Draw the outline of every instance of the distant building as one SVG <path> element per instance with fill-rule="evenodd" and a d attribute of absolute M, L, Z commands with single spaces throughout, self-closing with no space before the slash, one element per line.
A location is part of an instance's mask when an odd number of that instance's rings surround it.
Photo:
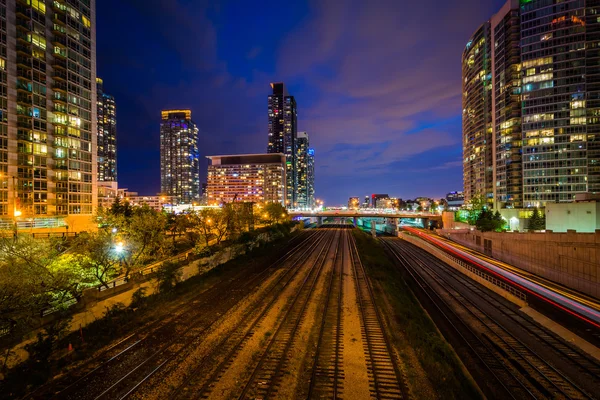
<path fill-rule="evenodd" d="M 451 211 L 452 210 L 457 210 L 460 208 L 464 205 L 464 195 L 462 191 L 453 191 L 455 192 L 451 192 L 446 195 L 447 209 Z"/>
<path fill-rule="evenodd" d="M 314 207 L 316 201 L 315 192 L 315 152 L 314 148 L 308 148 L 307 165 L 307 180 L 308 202 L 308 208 Z"/>
<path fill-rule="evenodd" d="M 297 163 L 297 189 L 296 200 L 294 204 L 294 208 L 312 208 L 314 205 L 314 150 L 309 147 L 309 135 L 305 132 L 299 132 L 297 136 L 297 149 L 296 153 Z"/>
<path fill-rule="evenodd" d="M 389 195 L 385 194 L 372 194 L 371 199 L 371 207 L 374 208 L 390 208 L 391 206 Z"/>
<path fill-rule="evenodd" d="M 361 206 L 361 208 L 370 208 L 371 206 L 371 201 L 370 196 L 365 196 L 364 200 Z"/>
<path fill-rule="evenodd" d="M 289 95 L 283 82 L 271 83 L 272 93 L 268 97 L 268 153 L 283 153 L 286 157 L 285 165 L 286 169 L 286 206 L 293 207 L 297 200 L 298 181 L 297 168 L 297 107 L 295 97 Z"/>
<path fill-rule="evenodd" d="M 348 209 L 359 209 L 360 207 L 360 201 L 359 197 L 350 197 L 348 201 Z"/>
<path fill-rule="evenodd" d="M 114 97 L 104 92 L 103 87 L 103 80 L 96 77 L 97 98 L 97 182 L 117 182 L 117 151 L 116 147 L 117 141 L 116 118 L 116 107 Z"/>
<path fill-rule="evenodd" d="M 176 198 L 179 203 L 189 203 L 200 200 L 200 172 L 198 144 L 198 129 L 192 120 L 190 110 L 166 110 L 161 113 L 162 119 L 160 127 L 161 184 L 161 193 Z"/>
<path fill-rule="evenodd" d="M 207 189 L 208 205 L 217 205 L 234 201 L 247 202 L 278 202 L 285 205 L 286 195 L 285 185 L 286 181 L 285 166 L 286 159 L 284 154 L 278 153 L 252 154 L 209 156 L 210 164 L 208 168 Z"/>

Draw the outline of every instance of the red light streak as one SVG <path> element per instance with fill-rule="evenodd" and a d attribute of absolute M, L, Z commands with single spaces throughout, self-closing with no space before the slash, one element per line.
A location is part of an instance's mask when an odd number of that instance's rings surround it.
<path fill-rule="evenodd" d="M 544 296 L 510 279 L 475 261 L 457 252 L 449 246 L 438 241 L 412 228 L 405 227 L 404 229 L 410 232 L 414 233 L 428 241 L 433 243 L 437 246 L 442 248 L 450 252 L 461 259 L 470 263 L 474 264 L 479 267 L 504 281 L 509 283 L 515 286 L 564 311 L 600 329 L 600 324 L 597 323 L 587 318 L 576 312 L 571 310 Z M 573 306 L 581 309 L 581 306 L 569 299 L 565 299 L 565 301 L 572 304 Z"/>

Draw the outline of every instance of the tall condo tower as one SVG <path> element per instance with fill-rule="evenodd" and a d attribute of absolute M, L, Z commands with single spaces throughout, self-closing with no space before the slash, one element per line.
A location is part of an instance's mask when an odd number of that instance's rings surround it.
<path fill-rule="evenodd" d="M 272 93 L 268 97 L 268 133 L 269 139 L 267 153 L 283 153 L 286 157 L 286 194 L 285 205 L 292 208 L 297 201 L 296 196 L 298 184 L 297 167 L 296 143 L 297 137 L 297 106 L 294 96 L 290 96 L 287 91 L 283 82 L 278 83 L 271 83 Z"/>
<path fill-rule="evenodd" d="M 298 179 L 295 207 L 306 208 L 312 208 L 314 204 L 314 150 L 310 148 L 309 136 L 307 132 L 298 132 L 297 137 L 297 181 Z"/>
<path fill-rule="evenodd" d="M 462 61 L 463 93 L 462 97 L 463 111 L 463 174 L 465 199 L 466 203 L 474 197 L 482 197 L 485 202 L 492 204 L 493 198 L 492 122 L 492 95 L 490 29 L 490 22 L 485 22 L 477 30 L 469 40 L 463 52 Z"/>
<path fill-rule="evenodd" d="M 168 196 L 173 196 L 179 203 L 189 203 L 200 200 L 200 175 L 198 142 L 198 129 L 191 118 L 191 110 L 166 110 L 161 112 L 162 120 L 160 126 L 161 185 L 161 193 Z"/>
<path fill-rule="evenodd" d="M 99 78 L 96 79 L 97 87 L 97 157 L 98 169 L 97 178 L 98 182 L 117 182 L 117 175 L 116 126 L 116 107 L 114 97 L 104 92 L 103 87 L 103 80 Z"/>
<path fill-rule="evenodd" d="M 17 0 L 0 2 L 0 34 L 4 38 L 0 43 L 0 221 L 3 226 L 7 224 L 38 226 L 65 226 L 65 216 L 70 215 L 74 230 L 84 227 L 73 221 L 89 220 L 97 203 L 96 172 L 96 47 L 95 0 L 56 0 L 52 2 Z"/>

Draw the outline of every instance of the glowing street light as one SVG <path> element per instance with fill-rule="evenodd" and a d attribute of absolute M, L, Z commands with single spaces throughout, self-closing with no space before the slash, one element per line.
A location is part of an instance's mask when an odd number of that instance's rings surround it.
<path fill-rule="evenodd" d="M 123 252 L 124 250 L 124 243 L 122 242 L 120 242 L 115 245 L 115 252 L 119 254 Z"/>
<path fill-rule="evenodd" d="M 21 216 L 22 214 L 23 213 L 19 210 L 15 210 L 14 212 L 14 216 L 17 217 Z"/>

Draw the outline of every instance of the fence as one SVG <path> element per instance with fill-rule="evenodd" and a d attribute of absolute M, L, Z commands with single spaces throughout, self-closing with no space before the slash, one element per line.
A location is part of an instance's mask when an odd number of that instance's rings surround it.
<path fill-rule="evenodd" d="M 496 278 L 486 273 L 480 269 L 470 264 L 465 262 L 461 259 L 449 254 L 433 245 L 422 240 L 405 234 L 404 233 L 401 237 L 405 240 L 419 247 L 426 249 L 430 253 L 434 255 L 439 259 L 457 265 L 480 278 L 485 280 L 507 292 L 521 300 L 526 302 L 526 294 L 503 281 Z"/>

